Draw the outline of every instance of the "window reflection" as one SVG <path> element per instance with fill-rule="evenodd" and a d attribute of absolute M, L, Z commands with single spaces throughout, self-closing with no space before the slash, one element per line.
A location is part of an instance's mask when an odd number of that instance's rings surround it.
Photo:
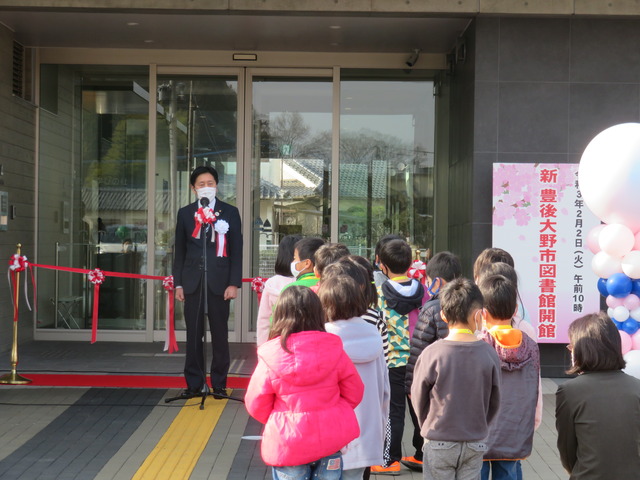
<path fill-rule="evenodd" d="M 144 95 L 148 88 L 148 68 L 142 67 L 57 65 L 42 69 L 42 85 L 48 85 L 45 95 L 56 99 L 45 104 L 57 106 L 52 111 L 40 110 L 40 125 L 38 257 L 42 264 L 133 273 L 146 273 L 147 245 L 147 198 L 148 102 Z M 38 273 L 38 328 L 90 328 L 93 292 L 84 275 L 44 270 Z M 145 329 L 145 281 L 110 277 L 101 287 L 99 299 L 100 328 L 120 330 Z"/>
<path fill-rule="evenodd" d="M 348 70 L 343 76 L 341 83 L 339 239 L 349 247 L 351 251 L 371 258 L 377 240 L 385 234 L 394 233 L 405 237 L 414 248 L 422 250 L 433 247 L 434 105 L 431 81 L 409 81 L 405 79 L 373 78 L 362 79 L 362 73 L 352 79 Z"/>

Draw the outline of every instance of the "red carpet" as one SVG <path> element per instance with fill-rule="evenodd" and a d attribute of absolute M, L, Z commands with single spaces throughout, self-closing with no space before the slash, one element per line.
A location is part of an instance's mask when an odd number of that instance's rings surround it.
<path fill-rule="evenodd" d="M 79 374 L 48 374 L 28 373 L 20 372 L 20 375 L 33 381 L 28 385 L 37 386 L 85 387 L 112 387 L 135 388 L 186 388 L 184 377 L 180 376 L 136 375 Z M 227 383 L 227 388 L 238 389 L 246 389 L 249 381 L 249 377 L 229 377 Z"/>

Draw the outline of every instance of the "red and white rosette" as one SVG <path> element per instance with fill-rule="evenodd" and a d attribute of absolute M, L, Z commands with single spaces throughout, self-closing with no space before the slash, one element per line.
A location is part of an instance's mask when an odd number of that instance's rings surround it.
<path fill-rule="evenodd" d="M 258 301 L 260 304 L 262 292 L 264 291 L 266 278 L 265 279 L 261 277 L 256 277 L 252 279 L 251 284 L 251 289 L 257 293 Z"/>
<path fill-rule="evenodd" d="M 408 271 L 407 276 L 410 278 L 418 279 L 417 280 L 424 284 L 426 280 L 426 265 L 423 261 L 415 260 L 411 265 Z"/>
<path fill-rule="evenodd" d="M 100 269 L 96 268 L 96 269 L 89 271 L 87 275 L 89 280 L 94 286 L 93 312 L 92 321 L 92 327 L 91 344 L 95 343 L 97 338 L 98 315 L 99 297 L 100 285 L 104 282 L 105 278 L 104 273 Z"/>
<path fill-rule="evenodd" d="M 28 265 L 27 258 L 26 256 L 17 254 L 15 254 L 10 257 L 9 264 L 9 270 L 15 273 L 24 271 Z"/>
<path fill-rule="evenodd" d="M 192 238 L 200 238 L 202 226 L 206 224 L 211 224 L 216 222 L 216 217 L 213 211 L 210 207 L 200 207 L 194 215 L 195 225 L 194 231 L 192 233 Z M 213 236 L 212 239 L 213 242 Z"/>
<path fill-rule="evenodd" d="M 224 220 L 217 220 L 215 223 L 217 254 L 218 257 L 227 257 L 227 248 L 226 235 L 228 232 L 230 227 L 228 222 Z"/>
<path fill-rule="evenodd" d="M 164 351 L 169 351 L 171 353 L 178 351 L 178 347 L 176 339 L 175 330 L 174 298 L 173 293 L 175 289 L 173 276 L 168 276 L 163 279 L 163 286 L 168 295 L 167 296 L 166 316 L 167 320 L 166 335 Z"/>
<path fill-rule="evenodd" d="M 16 284 L 16 275 L 20 272 L 24 271 L 30 266 L 25 255 L 14 254 L 9 258 L 8 276 L 8 280 L 10 288 L 11 297 L 14 309 L 14 322 L 18 320 L 18 307 L 16 303 L 15 293 L 17 285 Z M 27 276 L 25 273 L 24 282 L 24 292 L 26 303 L 30 311 L 31 309 L 28 299 L 27 290 Z M 35 293 L 35 283 L 33 279 L 33 272 L 32 274 L 32 280 Z"/>

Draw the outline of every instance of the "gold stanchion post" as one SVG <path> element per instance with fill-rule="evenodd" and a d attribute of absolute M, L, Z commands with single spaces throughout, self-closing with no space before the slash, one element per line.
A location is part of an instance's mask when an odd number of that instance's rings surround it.
<path fill-rule="evenodd" d="M 0 384 L 10 384 L 15 385 L 24 384 L 28 384 L 33 381 L 24 377 L 23 377 L 17 373 L 18 355 L 18 323 L 17 319 L 19 296 L 19 281 L 20 273 L 15 271 L 15 278 L 14 313 L 13 330 L 13 340 L 11 354 L 11 373 L 5 375 L 0 378 Z M 21 251 L 21 244 L 17 244 L 17 255 L 20 255 Z"/>

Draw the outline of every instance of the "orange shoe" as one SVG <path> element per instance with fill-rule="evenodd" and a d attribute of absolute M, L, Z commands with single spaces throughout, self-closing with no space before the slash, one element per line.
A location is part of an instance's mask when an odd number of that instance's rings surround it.
<path fill-rule="evenodd" d="M 422 471 L 423 463 L 423 461 L 419 460 L 418 460 L 413 456 L 409 457 L 403 457 L 400 461 L 403 465 L 414 471 Z"/>
<path fill-rule="evenodd" d="M 400 475 L 400 469 L 401 471 L 400 463 L 397 461 L 392 463 L 389 467 L 377 466 L 371 466 L 371 474 L 380 475 L 394 475 L 392 476 Z"/>

